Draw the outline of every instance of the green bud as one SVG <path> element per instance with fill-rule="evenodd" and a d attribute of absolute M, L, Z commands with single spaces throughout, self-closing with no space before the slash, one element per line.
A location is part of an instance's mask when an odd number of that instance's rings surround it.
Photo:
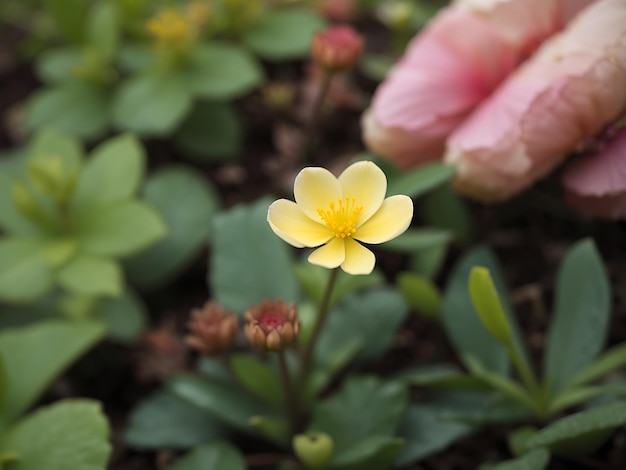
<path fill-rule="evenodd" d="M 488 269 L 484 267 L 474 267 L 470 273 L 469 282 L 469 291 L 472 301 L 474 307 L 486 329 L 499 341 L 505 345 L 510 345 L 511 341 L 511 329 L 507 318 L 502 307 L 499 296 Z"/>
<path fill-rule="evenodd" d="M 54 200 L 58 203 L 65 203 L 75 188 L 78 172 L 78 168 L 70 169 L 65 167 L 62 158 L 54 156 L 34 159 L 28 163 L 28 176 L 33 185 L 38 191 Z"/>
<path fill-rule="evenodd" d="M 334 445 L 332 438 L 328 434 L 320 432 L 311 431 L 304 434 L 300 434 L 293 437 L 293 445 L 294 451 L 298 458 L 310 469 L 321 469 L 330 461 L 333 455 Z"/>

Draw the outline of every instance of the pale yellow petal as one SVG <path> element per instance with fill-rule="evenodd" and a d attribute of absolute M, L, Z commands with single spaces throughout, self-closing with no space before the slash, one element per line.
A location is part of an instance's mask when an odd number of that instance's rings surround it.
<path fill-rule="evenodd" d="M 372 162 L 368 161 L 360 161 L 349 166 L 338 178 L 344 197 L 351 197 L 355 198 L 355 205 L 364 207 L 357 222 L 357 227 L 366 222 L 381 206 L 385 197 L 387 186 L 386 176 L 380 168 Z"/>
<path fill-rule="evenodd" d="M 318 265 L 327 268 L 336 268 L 344 262 L 345 258 L 345 246 L 344 239 L 340 238 L 333 238 L 330 242 L 314 251 L 308 258 L 308 261 L 312 264 Z"/>
<path fill-rule="evenodd" d="M 369 274 L 373 271 L 375 264 L 375 255 L 368 249 L 354 240 L 352 239 L 345 239 L 345 259 L 341 266 L 344 271 L 352 275 Z"/>
<path fill-rule="evenodd" d="M 413 215 L 413 202 L 409 197 L 402 195 L 397 195 L 385 199 L 378 212 L 371 217 L 364 225 L 358 228 L 353 238 L 366 243 L 375 244 L 382 243 L 392 239 L 403 233 L 410 225 Z"/>
<path fill-rule="evenodd" d="M 316 167 L 306 167 L 297 176 L 294 183 L 294 195 L 296 202 L 305 214 L 313 220 L 322 222 L 318 209 L 328 210 L 330 202 L 334 202 L 342 197 L 341 188 L 337 179 L 333 174 L 324 168 Z"/>
<path fill-rule="evenodd" d="M 313 247 L 321 245 L 327 242 L 333 235 L 327 227 L 314 221 L 307 217 L 296 203 L 285 199 L 280 199 L 271 204 L 268 210 L 267 219 L 272 230 L 280 237 L 288 243 L 297 247 Z"/>

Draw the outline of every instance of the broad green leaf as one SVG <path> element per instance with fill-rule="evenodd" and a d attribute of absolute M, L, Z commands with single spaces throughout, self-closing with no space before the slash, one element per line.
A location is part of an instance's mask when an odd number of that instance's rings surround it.
<path fill-rule="evenodd" d="M 158 213 L 149 205 L 138 201 L 124 201 L 92 211 L 86 212 L 76 220 L 76 230 L 82 251 L 93 255 L 121 257 L 129 256 L 149 247 L 164 238 L 167 233 L 167 228 Z"/>
<path fill-rule="evenodd" d="M 124 135 L 106 141 L 95 149 L 81 171 L 71 202 L 71 208 L 76 216 L 86 210 L 97 210 L 97 206 L 108 204 L 128 199 L 135 195 L 143 179 L 146 162 L 145 152 L 136 138 L 130 135 Z"/>
<path fill-rule="evenodd" d="M 592 240 L 583 240 L 575 245 L 568 253 L 559 270 L 556 289 L 555 310 L 549 332 L 544 367 L 545 378 L 553 394 L 558 393 L 572 377 L 589 365 L 604 348 L 608 331 L 611 303 L 610 287 L 603 264 Z"/>
<path fill-rule="evenodd" d="M 64 167 L 68 169 L 78 167 L 81 163 L 84 157 L 83 149 L 79 140 L 61 134 L 56 131 L 49 129 L 45 129 L 36 133 L 29 146 L 27 154 L 27 160 L 53 157 L 62 159 Z"/>
<path fill-rule="evenodd" d="M 282 8 L 266 13 L 258 23 L 245 33 L 242 39 L 244 44 L 261 57 L 270 60 L 286 60 L 300 58 L 306 56 L 309 52 L 313 34 L 326 26 L 323 19 L 311 10 L 300 8 Z"/>
<path fill-rule="evenodd" d="M 488 269 L 481 266 L 474 266 L 470 272 L 469 281 L 469 290 L 472 303 L 479 317 L 488 331 L 503 344 L 508 345 L 511 343 L 511 329 L 503 309 L 501 300 L 492 278 Z"/>
<path fill-rule="evenodd" d="M 407 231 L 395 239 L 385 243 L 384 247 L 389 250 L 407 252 L 414 252 L 431 248 L 447 244 L 452 240 L 453 236 L 452 232 L 446 230 L 433 228 L 425 228 L 421 229 L 413 229 Z"/>
<path fill-rule="evenodd" d="M 408 384 L 423 387 L 442 389 L 458 389 L 462 390 L 483 389 L 487 388 L 482 381 L 474 377 L 460 372 L 457 368 L 446 364 L 439 365 L 424 366 L 400 372 L 395 378 Z"/>
<path fill-rule="evenodd" d="M 85 21 L 88 5 L 84 0 L 45 0 L 44 4 L 48 13 L 52 18 L 59 33 L 70 43 L 79 43 L 83 41 L 86 34 Z"/>
<path fill-rule="evenodd" d="M 213 443 L 198 447 L 194 449 L 189 453 L 176 461 L 173 465 L 167 467 L 167 470 L 246 470 L 246 465 L 242 456 L 236 448 L 225 442 L 213 442 Z"/>
<path fill-rule="evenodd" d="M 446 165 L 442 163 L 432 163 L 417 168 L 396 178 L 390 180 L 387 193 L 390 195 L 403 194 L 415 198 L 435 188 L 451 179 L 457 170 L 452 166 Z"/>
<path fill-rule="evenodd" d="M 82 62 L 82 54 L 80 49 L 75 47 L 65 47 L 43 51 L 36 62 L 37 73 L 42 80 L 51 83 L 58 83 L 65 82 L 73 78 L 73 71 Z"/>
<path fill-rule="evenodd" d="M 24 238 L 5 238 L 0 241 L 0 299 L 6 302 L 22 302 L 34 300 L 42 296 L 51 289 L 53 281 L 52 273 L 43 255 L 43 240 Z"/>
<path fill-rule="evenodd" d="M 92 5 L 89 14 L 87 21 L 87 41 L 96 48 L 100 57 L 107 62 L 113 59 L 117 48 L 119 37 L 119 28 L 118 15 L 116 7 L 112 1 L 102 1 Z"/>
<path fill-rule="evenodd" d="M 169 379 L 166 385 L 167 389 L 183 400 L 202 409 L 217 418 L 221 422 L 238 428 L 247 432 L 251 432 L 250 417 L 259 416 L 267 415 L 270 408 L 256 400 L 242 389 L 238 384 L 227 383 L 215 380 L 209 380 L 188 374 L 180 374 Z"/>
<path fill-rule="evenodd" d="M 240 152 L 243 140 L 242 124 L 234 107 L 228 103 L 210 102 L 200 102 L 186 118 L 174 136 L 175 143 L 186 153 L 195 160 L 206 161 L 220 161 L 235 156 Z"/>
<path fill-rule="evenodd" d="M 223 431 L 221 427 L 212 416 L 202 409 L 186 401 L 167 391 L 159 391 L 145 398 L 131 413 L 129 423 L 125 433 L 125 441 L 132 446 L 144 449 L 160 449 L 164 448 L 183 449 L 210 442 L 222 435 Z"/>
<path fill-rule="evenodd" d="M 116 126 L 122 129 L 138 133 L 145 136 L 165 136 L 171 134 L 179 126 L 191 109 L 192 101 L 192 91 L 188 88 L 184 75 L 155 71 L 150 73 L 147 72 L 133 77 L 121 85 L 113 101 L 113 120 Z"/>
<path fill-rule="evenodd" d="M 42 251 L 42 255 L 46 262 L 51 268 L 56 269 L 61 267 L 67 263 L 76 253 L 78 247 L 76 241 L 71 238 L 58 238 L 47 241 Z"/>
<path fill-rule="evenodd" d="M 517 325 L 512 316 L 505 283 L 497 260 L 489 248 L 479 247 L 471 250 L 457 263 L 448 281 L 446 288 L 442 310 L 444 325 L 449 337 L 457 351 L 463 357 L 471 354 L 482 363 L 489 371 L 505 375 L 510 369 L 510 363 L 505 347 L 486 330 L 472 306 L 467 284 L 471 269 L 476 265 L 484 266 L 489 269 L 498 292 L 502 293 L 502 305 L 512 329 L 516 349 L 525 357 L 519 335 Z"/>
<path fill-rule="evenodd" d="M 375 436 L 366 438 L 333 460 L 332 469 L 337 470 L 377 470 L 390 468 L 397 458 L 404 444 L 404 440 L 400 438 L 392 436 Z"/>
<path fill-rule="evenodd" d="M 168 229 L 167 236 L 157 244 L 128 260 L 125 264 L 129 277 L 136 285 L 146 288 L 154 288 L 171 280 L 189 265 L 208 241 L 211 234 L 213 218 L 219 206 L 219 201 L 216 193 L 203 176 L 190 168 L 179 166 L 170 166 L 151 176 L 144 187 L 143 196 L 160 214 Z"/>
<path fill-rule="evenodd" d="M 622 343 L 605 352 L 585 368 L 575 375 L 570 381 L 566 387 L 570 387 L 588 383 L 604 377 L 615 370 L 626 365 L 626 343 Z"/>
<path fill-rule="evenodd" d="M 451 232 L 457 240 L 467 241 L 472 237 L 473 231 L 472 220 L 470 216 L 464 200 L 448 186 L 441 186 L 426 194 L 420 202 L 420 211 L 426 223 L 431 226 L 437 227 Z"/>
<path fill-rule="evenodd" d="M 440 291 L 433 282 L 419 275 L 409 272 L 403 272 L 398 275 L 397 280 L 398 287 L 404 298 L 412 309 L 416 312 L 431 320 L 440 321 L 442 300 Z"/>
<path fill-rule="evenodd" d="M 240 205 L 226 212 L 217 215 L 214 220 L 213 250 L 209 272 L 210 289 L 215 299 L 226 308 L 242 314 L 251 305 L 257 304 L 267 298 L 273 299 L 282 298 L 288 303 L 296 301 L 299 296 L 298 285 L 293 272 L 290 255 L 290 247 L 272 232 L 267 222 L 267 210 L 271 201 L 262 199 L 251 205 Z"/>
<path fill-rule="evenodd" d="M 616 401 L 566 416 L 539 431 L 527 443 L 528 449 L 539 448 L 547 448 L 554 453 L 571 457 L 588 455 L 600 446 L 616 428 L 626 423 L 626 401 Z"/>
<path fill-rule="evenodd" d="M 272 370 L 267 363 L 252 355 L 251 354 L 234 354 L 230 359 L 229 363 L 233 373 L 246 390 L 269 404 L 280 406 L 285 401 L 281 380 L 276 371 Z"/>
<path fill-rule="evenodd" d="M 327 322 L 321 334 L 315 354 L 315 362 L 321 365 L 325 364 L 348 343 L 354 340 L 361 340 L 361 349 L 354 359 L 361 363 L 370 361 L 383 354 L 393 341 L 397 330 L 407 315 L 408 308 L 398 291 L 386 288 L 380 288 L 348 297 L 330 312 Z"/>
<path fill-rule="evenodd" d="M 19 422 L 4 436 L 0 444 L 0 453 L 10 451 L 15 453 L 20 457 L 15 463 L 10 465 L 11 470 L 105 470 L 112 450 L 109 441 L 109 425 L 99 403 L 91 400 L 67 399 L 39 409 Z"/>
<path fill-rule="evenodd" d="M 189 64 L 185 71 L 187 84 L 198 97 L 217 100 L 231 100 L 239 97 L 249 92 L 263 81 L 263 72 L 259 64 L 249 52 L 235 44 L 222 43 L 214 41 L 206 45 L 197 46 L 194 51 Z"/>
<path fill-rule="evenodd" d="M 121 68 L 128 72 L 139 72 L 147 69 L 158 62 L 158 51 L 149 44 L 126 42 L 120 45 L 118 60 L 118 63 Z"/>
<path fill-rule="evenodd" d="M 95 256 L 87 254 L 80 254 L 75 257 L 59 271 L 55 275 L 58 283 L 70 292 L 76 294 L 94 296 L 105 296 L 118 297 L 122 294 L 123 288 L 123 272 L 120 265 L 114 260 L 108 257 Z"/>
<path fill-rule="evenodd" d="M 550 460 L 550 453 L 544 449 L 536 449 L 518 458 L 510 460 L 488 467 L 491 470 L 544 470 L 547 466 Z"/>
<path fill-rule="evenodd" d="M 131 291 L 127 290 L 123 295 L 117 298 L 105 298 L 99 299 L 93 312 L 93 316 L 102 322 L 107 327 L 107 334 L 111 337 L 120 341 L 126 341 L 131 342 L 137 339 L 148 323 L 148 314 L 146 308 L 138 296 Z"/>
<path fill-rule="evenodd" d="M 106 130 L 109 124 L 111 110 L 109 93 L 104 89 L 90 83 L 73 81 L 50 87 L 36 93 L 29 101 L 26 112 L 26 125 L 28 129 L 33 130 L 48 128 L 73 136 L 89 139 L 100 137 Z"/>
<path fill-rule="evenodd" d="M 314 408 L 312 421 L 308 430 L 325 432 L 334 440 L 334 455 L 331 463 L 346 465 L 362 461 L 370 456 L 374 446 L 363 446 L 362 441 L 370 439 L 378 439 L 380 443 L 386 443 L 386 438 L 393 437 L 407 403 L 407 393 L 405 387 L 396 382 L 383 382 L 373 377 L 352 377 L 345 381 L 341 389 L 334 395 L 322 401 Z"/>
<path fill-rule="evenodd" d="M 20 236 L 45 235 L 44 229 L 35 224 L 23 216 L 16 207 L 13 196 L 13 185 L 18 177 L 3 168 L 0 168 L 0 229 L 7 234 Z"/>
<path fill-rule="evenodd" d="M 50 320 L 25 327 L 6 329 L 0 332 L 0 355 L 4 359 L 9 386 L 4 404 L 0 409 L 0 428 L 16 419 L 36 401 L 54 379 L 74 361 L 100 340 L 104 334 L 104 327 L 98 322 L 71 322 L 56 320 Z"/>

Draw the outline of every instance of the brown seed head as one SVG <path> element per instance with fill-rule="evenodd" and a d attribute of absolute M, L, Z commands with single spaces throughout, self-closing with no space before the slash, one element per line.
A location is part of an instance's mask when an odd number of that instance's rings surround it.
<path fill-rule="evenodd" d="M 185 339 L 186 344 L 204 354 L 209 356 L 216 355 L 231 348 L 238 329 L 238 323 L 236 315 L 226 311 L 214 301 L 207 301 L 201 309 L 193 309 L 191 313 L 191 319 L 188 325 L 190 333 Z"/>
<path fill-rule="evenodd" d="M 311 54 L 314 62 L 323 68 L 330 71 L 342 71 L 352 68 L 356 63 L 360 57 L 363 49 L 364 39 L 352 27 L 344 25 L 332 26 L 323 31 L 316 33 L 313 38 L 311 50 Z"/>
<path fill-rule="evenodd" d="M 281 299 L 274 301 L 267 299 L 260 305 L 250 307 L 245 315 L 246 323 L 244 330 L 246 336 L 252 345 L 256 348 L 263 351 L 281 351 L 291 344 L 297 336 L 299 332 L 299 325 L 295 305 L 292 304 L 288 305 Z"/>

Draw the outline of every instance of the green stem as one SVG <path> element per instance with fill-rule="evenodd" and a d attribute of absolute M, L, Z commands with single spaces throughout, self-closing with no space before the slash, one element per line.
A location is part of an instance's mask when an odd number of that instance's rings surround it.
<path fill-rule="evenodd" d="M 326 320 L 326 318 L 330 309 L 330 301 L 339 270 L 339 268 L 336 268 L 331 271 L 323 298 L 321 303 L 313 330 L 304 350 L 301 363 L 301 377 L 303 384 L 306 380 L 310 372 L 311 364 L 314 350 Z"/>
<path fill-rule="evenodd" d="M 525 386 L 537 404 L 542 414 L 545 414 L 545 408 L 546 410 L 544 392 L 534 373 L 527 363 L 512 344 L 507 346 L 507 351 Z"/>
<path fill-rule="evenodd" d="M 323 71 L 324 75 L 322 81 L 319 92 L 313 105 L 311 116 L 307 125 L 302 146 L 302 161 L 306 161 L 310 150 L 311 143 L 315 134 L 325 101 L 329 91 L 332 80 L 334 74 L 329 71 Z"/>
<path fill-rule="evenodd" d="M 280 351 L 278 354 L 279 359 L 280 373 L 285 395 L 287 407 L 287 413 L 290 424 L 290 435 L 293 436 L 302 430 L 300 428 L 301 419 L 300 410 L 298 402 L 298 395 L 291 379 L 284 351 Z"/>

